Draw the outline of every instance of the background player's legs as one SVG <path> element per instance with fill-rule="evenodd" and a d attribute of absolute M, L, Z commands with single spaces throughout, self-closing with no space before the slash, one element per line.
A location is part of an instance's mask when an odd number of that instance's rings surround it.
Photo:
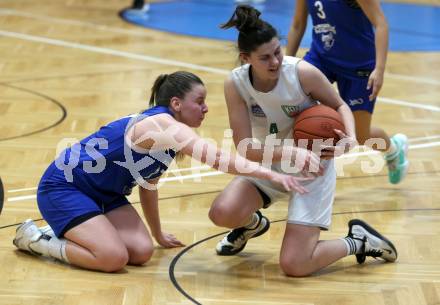
<path fill-rule="evenodd" d="M 306 276 L 325 267 L 347 255 L 347 248 L 343 240 L 335 240 L 319 241 L 320 232 L 320 228 L 316 227 L 287 223 L 280 254 L 280 266 L 284 273 L 290 276 Z"/>
<path fill-rule="evenodd" d="M 230 228 L 235 228 L 244 226 L 250 223 L 253 213 L 263 207 L 263 201 L 261 195 L 255 186 L 250 182 L 244 179 L 238 178 L 234 178 L 218 196 L 217 196 L 212 205 L 209 212 L 209 216 L 212 222 L 218 226 Z"/>
<path fill-rule="evenodd" d="M 389 181 L 394 184 L 399 183 L 406 175 L 409 163 L 407 159 L 408 140 L 406 136 L 402 134 L 397 134 L 390 138 L 384 130 L 377 127 L 371 127 L 371 118 L 375 105 L 375 101 L 370 101 L 369 98 L 372 89 L 366 90 L 368 80 L 366 77 L 362 78 L 350 78 L 338 75 L 337 81 L 339 92 L 344 101 L 348 104 L 352 111 L 355 119 L 356 131 L 357 138 L 360 144 L 369 146 L 374 149 L 384 152 L 384 157 L 387 162 Z M 367 141 L 372 138 L 372 141 Z"/>
<path fill-rule="evenodd" d="M 367 140 L 371 138 L 376 138 L 383 139 L 385 145 L 370 145 L 371 148 L 382 151 L 387 151 L 390 147 L 390 138 L 384 130 L 378 127 L 371 126 L 372 114 L 367 111 L 361 110 L 352 112 L 355 119 L 356 134 L 359 144 L 364 145 Z"/>
<path fill-rule="evenodd" d="M 145 3 L 145 1 L 143 0 L 134 0 L 132 6 L 132 8 L 137 9 L 142 9 Z"/>
<path fill-rule="evenodd" d="M 131 7 L 130 11 L 134 12 L 137 11 L 141 13 L 145 13 L 149 11 L 150 6 L 148 2 L 150 1 L 140 0 L 134 0 Z M 148 3 L 145 3 L 146 2 Z"/>
<path fill-rule="evenodd" d="M 105 215 L 116 229 L 128 252 L 129 258 L 129 264 L 140 265 L 147 262 L 152 256 L 154 249 L 154 244 L 146 227 L 141 218 L 134 208 L 130 205 L 124 205 L 105 214 Z"/>

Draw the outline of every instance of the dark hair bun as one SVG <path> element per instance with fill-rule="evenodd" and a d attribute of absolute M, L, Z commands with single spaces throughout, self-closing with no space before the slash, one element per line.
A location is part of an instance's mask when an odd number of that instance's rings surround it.
<path fill-rule="evenodd" d="M 258 17 L 261 15 L 261 12 L 251 6 L 247 5 L 238 5 L 233 15 L 228 22 L 220 26 L 224 29 L 234 27 L 240 32 L 246 32 L 261 28 L 264 22 Z"/>
<path fill-rule="evenodd" d="M 246 31 L 259 28 L 262 24 L 262 22 L 259 17 L 261 14 L 261 12 L 254 8 L 248 5 L 241 5 L 236 8 L 235 12 L 236 20 L 236 28 L 240 31 Z"/>

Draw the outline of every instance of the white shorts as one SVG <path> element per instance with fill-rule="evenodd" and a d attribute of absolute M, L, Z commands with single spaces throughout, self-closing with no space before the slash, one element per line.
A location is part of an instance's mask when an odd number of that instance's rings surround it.
<path fill-rule="evenodd" d="M 295 192 L 286 192 L 273 184 L 267 180 L 250 177 L 245 177 L 241 176 L 240 179 L 246 179 L 255 185 L 269 197 L 272 203 L 281 199 L 289 199 L 288 214 L 287 223 L 306 225 L 317 227 L 326 230 L 330 227 L 336 182 L 336 171 L 333 159 L 322 161 L 321 165 L 324 166 L 324 174 L 313 180 L 303 182 L 303 186 L 310 192 L 301 195 Z M 278 172 L 282 172 L 280 164 L 278 163 L 272 166 L 272 170 Z"/>

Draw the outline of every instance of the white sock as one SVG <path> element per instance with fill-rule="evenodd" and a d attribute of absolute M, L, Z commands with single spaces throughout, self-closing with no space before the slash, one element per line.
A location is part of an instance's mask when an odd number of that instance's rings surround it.
<path fill-rule="evenodd" d="M 66 253 L 66 249 L 65 251 L 67 240 L 63 239 L 59 239 L 56 237 L 52 237 L 48 235 L 43 235 L 39 240 L 30 244 L 29 246 L 33 251 L 42 255 L 42 256 L 54 258 L 66 263 L 69 263 Z"/>
<path fill-rule="evenodd" d="M 363 241 L 359 240 L 360 239 L 355 239 L 348 236 L 340 239 L 345 243 L 347 250 L 347 257 L 348 255 L 357 254 L 361 252 Z"/>
<path fill-rule="evenodd" d="M 384 152 L 386 159 L 388 156 L 388 158 L 392 156 L 397 153 L 397 148 L 393 141 L 391 139 L 390 141 L 390 146 L 387 151 Z"/>
<path fill-rule="evenodd" d="M 258 224 L 259 220 L 259 215 L 258 217 L 257 213 L 254 213 L 248 224 L 244 226 L 245 228 L 250 229 L 255 229 Z"/>

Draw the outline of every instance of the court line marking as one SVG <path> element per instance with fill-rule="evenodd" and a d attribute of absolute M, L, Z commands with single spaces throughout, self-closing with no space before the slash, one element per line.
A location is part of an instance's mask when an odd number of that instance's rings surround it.
<path fill-rule="evenodd" d="M 0 36 L 2 36 L 34 42 L 45 43 L 51 45 L 83 50 L 103 54 L 138 60 L 166 65 L 175 66 L 192 69 L 192 70 L 201 71 L 224 75 L 229 75 L 230 71 L 223 69 L 209 67 L 172 60 L 163 59 L 158 57 L 151 56 L 133 53 L 112 49 L 71 42 L 26 34 L 8 31 L 0 30 Z M 432 111 L 440 112 L 440 106 L 423 104 L 388 98 L 380 97 L 378 101 L 390 104 L 400 105 L 409 107 L 422 109 Z"/>
<path fill-rule="evenodd" d="M 96 30 L 111 32 L 111 33 L 126 34 L 141 37 L 151 37 L 152 35 L 147 33 L 141 32 L 138 30 L 132 30 L 111 26 L 104 25 L 91 22 L 82 21 L 70 19 L 53 17 L 45 15 L 30 13 L 23 11 L 19 11 L 11 9 L 0 9 L 0 15 L 8 15 L 24 17 L 30 18 L 42 21 L 48 21 L 52 23 L 64 24 L 68 25 L 83 26 L 95 29 Z M 385 73 L 385 77 L 420 83 L 435 85 L 440 85 L 440 81 L 432 78 L 422 77 L 416 77 L 407 75 L 391 73 Z M 183 36 L 182 38 L 185 42 L 190 44 L 195 45 L 213 48 L 222 48 L 225 46 L 215 46 L 201 42 L 197 41 L 197 42 L 192 39 L 185 39 Z"/>
<path fill-rule="evenodd" d="M 170 280 L 176 289 L 184 296 L 189 300 L 195 304 L 202 304 L 197 300 L 212 300 L 209 298 L 196 298 L 190 295 L 179 283 L 178 278 L 174 275 L 178 272 L 175 271 L 177 263 L 181 261 L 181 258 L 191 250 L 208 241 L 220 236 L 224 236 L 229 231 L 225 231 L 205 237 L 193 243 L 186 246 L 171 260 L 169 267 L 169 276 Z M 355 213 L 359 214 L 376 213 L 384 213 L 391 212 L 389 213 L 400 212 L 425 212 L 440 211 L 440 209 L 436 208 L 423 208 L 421 209 L 395 209 L 371 210 L 351 211 L 333 212 L 331 216 L 344 215 L 349 215 Z M 287 221 L 285 218 L 276 220 L 269 222 L 273 224 Z M 179 274 L 185 274 L 186 271 L 179 272 Z M 303 304 L 309 304 L 307 303 L 300 303 Z M 245 304 L 248 301 L 244 301 Z M 214 300 L 219 300 L 217 299 L 211 299 Z"/>
<path fill-rule="evenodd" d="M 132 25 L 135 29 L 131 30 L 118 27 L 105 25 L 96 23 L 71 19 L 53 17 L 45 15 L 36 14 L 23 11 L 19 11 L 11 9 L 0 9 L 0 15 L 6 15 L 24 17 L 52 23 L 88 27 L 97 30 L 120 34 L 129 35 L 140 37 L 146 37 L 150 38 L 154 36 L 150 33 L 142 32 L 143 29 L 148 29 L 154 31 L 158 31 L 150 28 L 145 28 Z M 201 41 L 197 41 L 191 38 L 183 36 L 182 37 L 178 37 L 184 41 L 184 42 L 192 45 L 218 49 L 225 47 L 211 44 Z"/>
<path fill-rule="evenodd" d="M 43 43 L 51 45 L 65 47 L 82 50 L 103 54 L 138 60 L 172 66 L 187 68 L 194 70 L 207 72 L 219 74 L 228 75 L 229 71 L 221 69 L 192 64 L 174 60 L 170 60 L 157 57 L 123 51 L 107 48 L 94 46 L 61 40 L 26 34 L 2 30 L 0 30 L 0 36 L 2 36 L 35 42 Z"/>
<path fill-rule="evenodd" d="M 416 142 L 426 140 L 440 139 L 440 135 L 431 135 L 433 136 L 419 137 L 408 139 L 408 142 Z"/>
<path fill-rule="evenodd" d="M 166 173 L 177 173 L 186 171 L 190 171 L 201 170 L 210 169 L 211 167 L 207 165 L 201 165 L 203 166 L 199 166 L 187 168 L 171 169 L 166 171 Z M 26 191 L 37 190 L 37 187 L 29 187 L 27 188 L 23 188 L 10 190 L 6 191 L 9 193 L 13 193 Z"/>
<path fill-rule="evenodd" d="M 415 82 L 434 85 L 440 85 L 440 81 L 435 80 L 435 79 L 423 77 L 417 77 L 400 74 L 389 73 L 385 73 L 385 78 L 391 77 L 389 78 L 391 78 L 403 80 L 413 82 Z"/>
<path fill-rule="evenodd" d="M 431 111 L 440 112 L 440 107 L 438 106 L 425 104 L 408 102 L 406 101 L 389 98 L 382 97 L 378 97 L 377 99 L 380 103 L 381 102 L 389 104 L 405 106 L 413 108 L 417 108 Z"/>
<path fill-rule="evenodd" d="M 211 176 L 216 176 L 225 174 L 224 172 L 218 171 L 212 171 L 210 172 L 202 173 L 187 175 L 170 177 L 166 177 L 160 180 L 161 182 L 180 181 L 196 178 L 206 177 Z M 410 145 L 409 148 L 411 150 L 427 148 L 440 146 L 440 141 L 436 142 L 426 143 Z M 367 152 L 355 153 L 349 153 L 336 158 L 337 159 L 343 158 L 347 158 L 359 156 L 371 155 L 376 154 L 381 154 L 377 151 L 372 150 Z M 31 199 L 35 199 L 36 195 L 35 194 L 31 195 L 19 196 L 8 198 L 7 202 L 13 202 L 26 200 Z M 185 170 L 189 170 L 192 168 L 188 168 Z"/>

